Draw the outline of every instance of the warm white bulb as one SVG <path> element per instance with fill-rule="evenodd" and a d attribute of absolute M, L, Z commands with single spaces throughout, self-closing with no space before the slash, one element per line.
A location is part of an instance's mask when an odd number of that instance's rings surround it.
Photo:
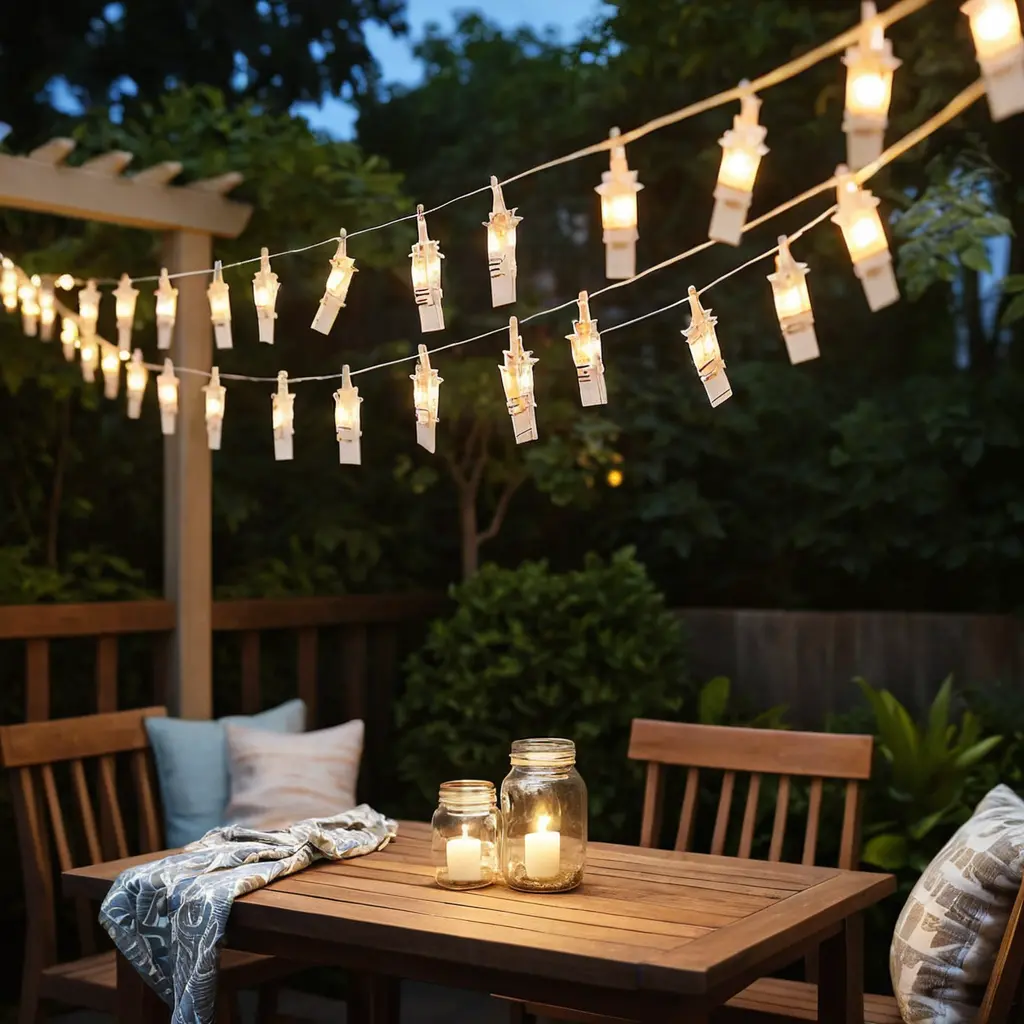
<path fill-rule="evenodd" d="M 879 239 L 879 225 L 876 217 L 870 213 L 859 218 L 850 228 L 850 242 L 852 248 L 859 251 L 868 249 L 877 243 Z"/>
<path fill-rule="evenodd" d="M 602 196 L 602 214 L 603 228 L 607 230 L 626 229 L 636 227 L 638 220 L 638 207 L 636 193 L 631 189 L 627 191 L 618 191 Z"/>
<path fill-rule="evenodd" d="M 779 290 L 775 293 L 775 301 L 778 317 L 783 318 L 796 316 L 806 311 L 809 307 L 809 303 L 806 299 L 806 286 L 794 284 Z"/>
<path fill-rule="evenodd" d="M 888 87 L 887 79 L 877 73 L 869 72 L 855 75 L 851 84 L 852 97 L 858 108 L 865 110 L 883 110 L 887 107 Z"/>
<path fill-rule="evenodd" d="M 751 192 L 753 187 L 760 161 L 759 157 L 754 156 L 745 148 L 729 148 L 724 150 L 719 176 L 719 182 L 724 185 L 745 192 Z"/>
<path fill-rule="evenodd" d="M 974 33 L 979 42 L 991 44 L 1000 42 L 1016 33 L 1018 21 L 1011 5 L 1005 2 L 994 2 L 987 5 L 976 17 L 974 21 Z"/>

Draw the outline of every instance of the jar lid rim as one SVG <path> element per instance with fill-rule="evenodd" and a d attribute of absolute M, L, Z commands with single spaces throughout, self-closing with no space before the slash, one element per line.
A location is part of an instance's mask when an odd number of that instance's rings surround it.
<path fill-rule="evenodd" d="M 539 737 L 514 740 L 511 746 L 510 760 L 513 765 L 524 766 L 530 765 L 560 767 L 575 763 L 576 750 L 574 741 L 558 737 Z"/>

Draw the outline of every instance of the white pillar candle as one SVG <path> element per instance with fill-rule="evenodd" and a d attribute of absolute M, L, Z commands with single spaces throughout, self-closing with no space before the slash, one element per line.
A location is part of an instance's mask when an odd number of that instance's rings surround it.
<path fill-rule="evenodd" d="M 560 863 L 560 832 L 548 830 L 549 816 L 543 815 L 538 818 L 537 831 L 525 834 L 525 870 L 528 877 L 534 879 L 545 879 L 557 877 Z"/>
<path fill-rule="evenodd" d="M 468 826 L 463 825 L 463 836 L 447 840 L 446 854 L 448 873 L 450 882 L 478 882 L 482 880 L 482 845 L 480 839 L 468 836 Z"/>

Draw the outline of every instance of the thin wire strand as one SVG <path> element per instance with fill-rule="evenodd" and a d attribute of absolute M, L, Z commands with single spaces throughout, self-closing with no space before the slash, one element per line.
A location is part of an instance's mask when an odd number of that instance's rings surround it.
<path fill-rule="evenodd" d="M 862 183 L 961 113 L 985 94 L 984 83 L 979 80 L 962 91 L 942 110 L 883 152 L 880 157 L 856 174 L 857 182 Z M 746 233 L 837 185 L 837 180 L 834 176 L 743 225 L 742 231 Z M 705 241 L 627 279 L 613 283 L 588 294 L 593 298 L 636 282 L 658 271 L 678 263 L 718 243 Z M 471 337 L 448 343 L 428 350 L 428 356 L 504 333 L 508 327 L 501 326 Z M 625 328 L 684 304 L 689 298 L 684 298 L 625 322 L 603 329 L 603 335 Z M 778 245 L 723 275 L 700 290 L 700 295 L 723 281 L 778 252 Z M 353 376 L 414 361 L 420 357 L 417 353 L 350 371 Z M 797 239 L 830 216 L 837 207 L 833 205 L 788 236 L 792 240 Z M 576 300 L 570 300 L 526 316 L 519 322 L 526 323 L 574 306 Z M 276 383 L 278 378 L 221 373 L 221 379 L 259 383 Z M 340 373 L 289 378 L 291 384 L 338 380 L 344 375 Z M 55 304 L 60 313 L 78 322 L 80 317 L 57 300 Z M 210 378 L 210 372 L 186 367 L 175 367 L 176 371 Z M 161 369 L 160 364 L 145 363 L 148 369 Z"/>
<path fill-rule="evenodd" d="M 753 80 L 663 115 L 615 137 L 603 140 L 527 169 L 501 181 L 501 186 L 508 185 L 549 169 L 609 150 L 614 146 L 628 144 L 650 134 L 731 102 L 735 102 L 752 93 L 761 92 L 790 79 L 841 51 L 861 38 L 864 28 L 862 23 L 847 30 L 804 54 Z M 872 22 L 884 29 L 930 4 L 934 0 L 902 0 L 878 15 Z M 348 233 L 349 239 L 417 219 L 417 213 L 412 213 Z M 425 215 L 433 214 L 451 205 L 490 191 L 488 184 L 424 210 Z M 338 242 L 338 235 L 308 245 L 271 254 L 272 259 L 303 253 Z M 171 280 L 213 274 L 214 268 L 184 271 L 169 275 Z M 261 256 L 222 265 L 222 271 L 260 262 Z M 161 275 L 146 275 L 129 279 L 134 283 L 147 283 L 159 281 Z M 95 279 L 97 284 L 116 285 L 119 281 L 112 279 Z M 972 88 L 984 89 L 983 83 L 977 82 Z M 76 277 L 76 285 L 86 283 Z M 973 96 L 964 106 L 975 100 Z"/>
<path fill-rule="evenodd" d="M 649 121 L 637 128 L 538 165 L 502 181 L 503 186 L 543 171 L 608 150 L 617 145 L 625 145 L 654 132 L 728 103 L 735 102 L 752 93 L 762 92 L 799 74 L 858 41 L 863 33 L 863 25 L 859 24 L 805 54 L 746 84 L 732 88 Z M 902 0 L 879 15 L 874 22 L 884 28 L 916 12 L 929 4 L 933 0 Z"/>

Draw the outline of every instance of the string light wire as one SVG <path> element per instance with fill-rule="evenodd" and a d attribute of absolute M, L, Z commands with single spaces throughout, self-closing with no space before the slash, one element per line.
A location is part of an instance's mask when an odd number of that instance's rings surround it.
<path fill-rule="evenodd" d="M 884 151 L 879 158 L 856 173 L 855 178 L 860 185 L 960 114 L 985 94 L 984 81 L 978 80 L 963 90 L 940 111 Z M 589 293 L 592 298 L 632 284 L 652 274 L 681 262 L 717 244 L 712 241 L 705 241 L 642 271 L 629 279 L 616 282 Z M 837 186 L 837 178 L 833 176 L 744 225 L 744 233 L 751 231 L 801 204 Z M 432 355 L 508 332 L 505 325 L 475 335 L 429 349 L 427 354 Z M 777 254 L 777 245 L 723 275 L 700 290 L 700 295 L 743 270 Z M 622 323 L 605 328 L 602 335 L 624 328 L 677 307 L 688 301 L 685 296 L 680 300 Z M 350 371 L 353 376 L 417 360 L 419 356 L 415 353 Z M 576 298 L 522 317 L 521 324 L 568 309 L 576 304 Z M 279 378 L 226 373 L 221 372 L 220 379 L 244 382 L 275 384 Z M 792 242 L 822 222 L 836 210 L 831 207 L 788 236 Z M 289 384 L 339 380 L 343 372 L 289 378 Z M 176 372 L 210 378 L 211 372 L 177 365 Z M 58 301 L 56 305 L 61 315 L 77 321 L 77 315 Z M 162 364 L 146 363 L 147 368 L 161 370 Z"/>
<path fill-rule="evenodd" d="M 626 145 L 655 132 L 724 105 L 735 102 L 752 93 L 761 92 L 792 78 L 842 51 L 862 37 L 863 25 L 859 23 L 804 54 L 741 86 L 736 86 L 648 121 L 641 125 L 614 138 L 608 138 L 529 168 L 501 181 L 500 185 L 505 186 L 550 169 L 607 151 L 616 145 Z M 902 0 L 875 17 L 874 22 L 883 29 L 904 19 L 930 4 L 934 0 Z M 375 225 L 348 232 L 347 237 L 352 238 L 416 220 L 417 214 L 413 212 Z M 271 259 L 300 254 L 338 243 L 338 235 L 299 247 L 270 254 Z M 490 185 L 484 185 L 425 210 L 424 215 L 430 215 L 457 203 L 490 191 Z M 178 272 L 169 276 L 171 280 L 213 274 L 213 268 Z M 258 263 L 260 256 L 221 265 L 223 271 Z M 160 274 L 129 278 L 134 284 L 160 281 Z M 118 284 L 118 279 L 95 279 L 97 284 Z M 75 278 L 75 286 L 84 285 L 86 280 Z M 636 279 L 631 278 L 610 287 L 617 287 Z M 985 86 L 980 80 L 977 84 L 983 95 Z M 798 198 L 794 205 L 803 200 Z"/>

